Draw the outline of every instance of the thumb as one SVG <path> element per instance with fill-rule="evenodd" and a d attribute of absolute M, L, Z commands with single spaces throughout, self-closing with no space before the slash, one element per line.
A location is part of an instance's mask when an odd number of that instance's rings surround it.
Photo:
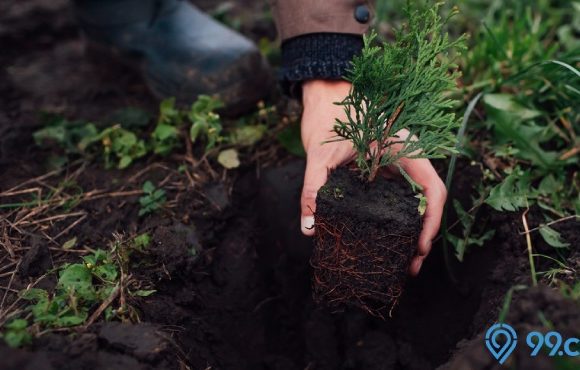
<path fill-rule="evenodd" d="M 316 198 L 318 190 L 326 183 L 328 172 L 328 168 L 319 161 L 312 161 L 307 159 L 307 163 L 305 172 L 304 183 L 301 196 L 301 230 L 304 235 L 310 236 L 314 235 L 314 213 L 316 210 Z"/>

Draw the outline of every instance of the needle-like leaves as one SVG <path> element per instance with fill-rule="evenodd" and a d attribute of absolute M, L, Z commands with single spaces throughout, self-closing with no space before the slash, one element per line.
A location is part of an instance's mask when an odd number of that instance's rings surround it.
<path fill-rule="evenodd" d="M 380 166 L 396 165 L 399 158 L 444 158 L 445 152 L 454 152 L 455 140 L 454 130 L 458 127 L 458 121 L 452 110 L 454 102 L 447 94 L 456 87 L 457 67 L 453 62 L 454 50 L 458 52 L 465 50 L 465 36 L 452 40 L 442 29 L 449 18 L 443 19 L 439 14 L 440 4 L 420 10 L 407 7 L 408 24 L 395 33 L 395 41 L 391 43 L 384 42 L 377 45 L 377 36 L 374 32 L 364 38 L 364 48 L 360 56 L 355 57 L 347 78 L 353 85 L 350 95 L 338 105 L 343 105 L 348 117 L 346 121 L 337 120 L 335 127 L 338 140 L 351 140 L 357 154 L 356 163 L 369 181 L 373 180 Z M 407 129 L 411 133 L 407 139 L 396 136 L 401 129 Z M 396 144 L 402 145 L 402 149 L 396 152 L 391 147 Z M 413 141 L 410 135 L 416 135 L 419 139 Z"/>

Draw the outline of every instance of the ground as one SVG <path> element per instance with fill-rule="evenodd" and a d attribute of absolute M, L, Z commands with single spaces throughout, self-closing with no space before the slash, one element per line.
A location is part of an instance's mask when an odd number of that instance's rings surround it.
<path fill-rule="evenodd" d="M 500 214 L 487 207 L 482 210 L 490 228 L 497 230 L 494 238 L 451 267 L 455 279 L 449 279 L 440 243 L 436 244 L 419 277 L 409 281 L 393 317 L 381 321 L 355 309 L 335 314 L 312 302 L 309 259 L 313 241 L 299 234 L 299 200 L 304 162 L 275 145 L 261 144 L 267 156 L 256 155 L 238 170 L 226 171 L 212 163 L 201 163 L 190 178 L 177 169 L 184 157 L 149 158 L 126 170 L 106 170 L 100 161 L 76 161 L 58 170 L 48 170 L 44 160 L 52 153 L 35 145 L 31 134 L 41 126 L 40 112 L 50 112 L 70 118 L 108 123 L 117 110 L 134 106 L 156 115 L 158 103 L 149 93 L 136 72 L 125 66 L 104 67 L 85 54 L 85 45 L 67 1 L 27 0 L 0 5 L 0 161 L 2 205 L 15 200 L 9 194 L 20 190 L 46 194 L 61 188 L 55 199 L 78 202 L 66 213 L 51 209 L 1 209 L 0 281 L 3 312 L 17 301 L 13 293 L 32 284 L 49 289 L 55 286 L 55 277 L 47 273 L 60 262 L 72 261 L 88 251 L 82 247 L 105 248 L 114 241 L 146 232 L 153 238 L 148 250 L 134 254 L 132 280 L 157 291 L 149 296 L 128 298 L 139 316 L 139 323 L 98 321 L 87 328 L 69 331 L 49 330 L 24 349 L 12 349 L 0 343 L 1 369 L 207 369 L 432 369 L 441 366 L 452 369 L 486 369 L 496 365 L 484 349 L 480 334 L 498 318 L 507 290 L 515 284 L 531 284 L 520 213 Z M 563 334 L 574 335 L 572 328 L 578 327 L 578 305 L 550 289 L 543 287 L 516 295 L 508 318 L 519 328 L 539 327 L 536 312 L 541 311 Z M 138 200 L 143 181 L 152 180 L 166 188 L 169 200 L 162 211 L 140 218 Z M 450 194 L 466 195 L 477 185 L 479 168 L 463 160 Z M 244 22 L 243 31 L 256 39 L 273 33 L 273 25 L 262 17 L 245 17 L 260 6 L 252 5 L 239 11 Z M 578 271 L 579 224 L 572 220 L 555 226 L 574 247 L 567 263 Z M 280 120 L 296 120 L 296 104 L 283 97 L 275 102 Z M 515 368 L 531 369 L 524 351 L 513 358 Z M 76 247 L 64 250 L 61 245 L 75 235 Z M 535 235 L 533 244 L 546 253 L 548 247 Z M 545 357 L 541 368 L 555 368 L 555 364 Z M 445 162 L 436 163 L 443 175 Z M 214 9 L 204 1 L 205 9 Z M 63 182 L 75 184 L 63 188 Z"/>

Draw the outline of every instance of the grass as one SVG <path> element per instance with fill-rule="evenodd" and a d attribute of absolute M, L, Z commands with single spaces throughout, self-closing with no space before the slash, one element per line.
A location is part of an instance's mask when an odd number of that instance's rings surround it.
<path fill-rule="evenodd" d="M 572 247 L 563 234 L 549 226 L 564 222 L 577 222 L 580 211 L 580 176 L 578 170 L 580 154 L 580 40 L 580 1 L 532 0 L 458 0 L 445 2 L 444 9 L 450 12 L 455 5 L 459 7 L 461 13 L 448 24 L 448 29 L 454 36 L 466 32 L 470 35 L 468 51 L 460 60 L 463 104 L 456 106 L 457 113 L 464 117 L 458 137 L 458 155 L 453 155 L 449 164 L 446 185 L 451 190 L 457 159 L 468 160 L 482 168 L 482 185 L 472 197 L 471 203 L 459 205 L 451 191 L 442 226 L 445 259 L 451 280 L 457 281 L 452 270 L 452 254 L 461 260 L 490 235 L 478 213 L 481 206 L 490 207 L 496 211 L 518 214 L 522 224 L 521 242 L 527 245 L 531 274 L 531 285 L 539 280 L 557 286 L 560 279 L 575 275 L 575 271 L 563 268 Z M 397 25 L 404 22 L 399 11 L 408 1 L 377 1 L 378 28 L 391 37 L 392 24 Z M 549 259 L 542 258 L 543 271 L 535 271 L 539 256 L 531 239 L 536 235 L 554 249 Z M 528 225 L 526 214 L 531 206 L 543 219 L 537 225 Z M 459 221 L 450 225 L 447 220 L 447 214 L 454 207 Z M 484 226 L 473 230 L 475 224 Z"/>

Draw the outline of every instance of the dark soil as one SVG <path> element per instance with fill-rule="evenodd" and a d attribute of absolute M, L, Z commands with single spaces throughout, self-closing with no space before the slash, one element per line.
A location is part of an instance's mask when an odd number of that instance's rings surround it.
<path fill-rule="evenodd" d="M 170 342 L 166 339 L 167 335 L 157 326 L 149 324 L 142 324 L 130 325 L 118 323 L 106 323 L 97 325 L 89 331 L 72 338 L 68 338 L 55 334 L 48 335 L 35 342 L 30 350 L 15 350 L 0 346 L 0 355 L 3 359 L 1 369 L 67 370 L 88 369 L 107 369 L 146 370 L 172 368 L 177 368 L 176 356 L 171 353 Z"/>
<path fill-rule="evenodd" d="M 532 348 L 526 346 L 526 335 L 532 331 L 538 331 L 544 334 L 548 331 L 544 325 L 547 320 L 553 327 L 549 329 L 559 332 L 564 339 L 578 337 L 578 328 L 580 328 L 580 304 L 572 299 L 563 296 L 551 288 L 542 285 L 516 294 L 511 305 L 506 321 L 513 327 L 518 336 L 518 345 L 504 365 L 506 368 L 519 369 L 550 370 L 555 369 L 576 369 L 580 367 L 580 358 L 560 357 L 561 356 L 549 357 L 547 351 L 540 351 L 536 357 L 531 357 Z M 456 353 L 448 363 L 440 368 L 441 370 L 452 369 L 470 370 L 483 369 L 500 369 L 504 368 L 491 357 L 484 346 L 484 333 L 480 333 L 472 340 L 460 342 Z"/>
<path fill-rule="evenodd" d="M 389 180 L 380 178 L 370 183 L 362 181 L 358 172 L 344 168 L 338 168 L 331 173 L 327 182 L 318 192 L 315 219 L 316 232 L 314 249 L 311 260 L 313 270 L 313 285 L 315 300 L 326 304 L 334 310 L 349 306 L 359 307 L 364 311 L 382 318 L 390 316 L 402 293 L 408 274 L 410 262 L 416 250 L 417 241 L 421 228 L 421 220 L 418 210 L 419 201 L 414 196 L 409 185 L 400 180 Z"/>
<path fill-rule="evenodd" d="M 12 223 L 21 213 L 7 208 L 0 211 L 0 299 L 7 295 L 2 310 L 13 302 L 16 295 L 5 289 L 10 285 L 13 292 L 24 288 L 63 262 L 77 261 L 82 247 L 107 248 L 114 236 L 126 237 L 148 232 L 152 237 L 152 245 L 142 253 L 132 255 L 130 269 L 134 278 L 157 293 L 127 302 L 138 311 L 141 324 L 98 322 L 84 331 L 51 331 L 34 340 L 30 347 L 10 350 L 0 339 L 0 369 L 285 369 L 433 369 L 448 362 L 458 342 L 467 343 L 454 355 L 452 364 L 469 364 L 474 369 L 493 368 L 477 336 L 496 320 L 506 292 L 513 284 L 531 284 L 520 214 L 499 214 L 483 207 L 480 222 L 497 231 L 493 240 L 467 254 L 464 263 L 451 263 L 457 283 L 448 279 L 440 242 L 436 243 L 418 278 L 409 280 L 392 317 L 384 321 L 350 309 L 334 314 L 312 301 L 310 256 L 313 242 L 299 233 L 299 199 L 305 162 L 272 152 L 279 165 L 266 168 L 253 164 L 236 171 L 197 174 L 206 181 L 192 184 L 178 169 L 179 159 L 146 158 L 125 171 L 104 170 L 100 159 L 85 165 L 73 162 L 51 177 L 33 180 L 49 171 L 44 161 L 52 152 L 35 147 L 31 133 L 41 126 L 41 111 L 78 119 L 108 122 L 111 113 L 131 105 L 155 114 L 157 106 L 136 72 L 111 65 L 95 65 L 85 56 L 83 43 L 66 0 L 25 0 L 0 3 L 0 174 L 0 193 L 29 180 L 29 186 L 52 190 L 70 180 L 86 194 L 97 189 L 105 194 L 138 190 L 145 179 L 164 184 L 169 201 L 160 212 L 139 218 L 138 195 L 104 196 L 79 203 L 73 210 L 87 215 L 77 225 L 74 216 L 19 230 Z M 535 327 L 539 325 L 534 311 L 541 310 L 563 333 L 578 327 L 578 311 L 555 291 L 544 289 L 515 295 L 509 320 Z M 238 9 L 244 22 L 242 29 L 256 39 L 271 32 L 274 27 L 261 16 L 262 3 L 246 1 Z M 450 195 L 467 203 L 481 176 L 479 167 L 460 162 Z M 553 226 L 573 245 L 564 255 L 572 269 L 580 270 L 580 227 L 572 221 Z M 535 233 L 532 243 L 542 254 L 552 251 Z M 57 283 L 53 273 L 36 286 L 50 290 Z M 79 241 L 73 251 L 64 251 L 60 246 L 74 235 Z M 0 198 L 3 203 L 29 199 L 24 196 Z M 478 360 L 470 363 L 468 347 L 478 351 Z M 531 228 L 543 221 L 530 213 Z M 40 217 L 62 215 L 61 209 Z M 548 262 L 537 258 L 538 270 Z M 568 276 L 570 284 L 579 277 Z M 73 224 L 72 229 L 55 238 Z"/>

